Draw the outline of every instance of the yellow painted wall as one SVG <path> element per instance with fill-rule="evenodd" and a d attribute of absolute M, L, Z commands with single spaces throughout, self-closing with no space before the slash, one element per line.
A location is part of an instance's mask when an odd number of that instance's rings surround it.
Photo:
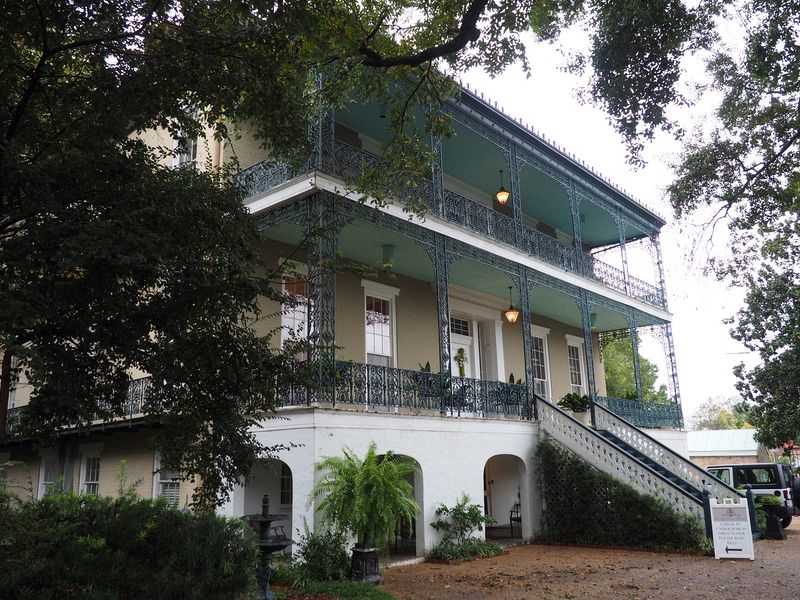
<path fill-rule="evenodd" d="M 121 460 L 125 460 L 128 486 L 134 486 L 136 493 L 143 498 L 151 498 L 153 494 L 154 452 L 149 445 L 149 439 L 151 432 L 145 429 L 133 431 L 120 430 L 113 435 L 89 435 L 62 442 L 61 450 L 62 464 L 65 470 L 65 481 L 67 488 L 77 493 L 80 486 L 80 466 L 85 456 L 93 456 L 98 444 L 100 461 L 99 494 L 104 496 L 117 497 L 120 485 L 118 474 Z M 10 460 L 23 463 L 7 469 L 10 490 L 24 498 L 30 497 L 31 489 L 34 496 L 38 493 L 41 458 L 40 451 L 30 446 L 14 448 L 10 450 Z M 189 503 L 196 484 L 189 481 L 182 481 L 180 489 L 180 498 L 179 507 L 183 506 L 188 495 Z M 82 453 L 83 449 L 88 450 L 87 454 Z"/>
<path fill-rule="evenodd" d="M 351 273 L 339 273 L 336 279 L 336 309 L 335 307 L 337 357 L 341 360 L 365 363 L 365 307 L 364 290 L 361 284 L 361 278 Z"/>
<path fill-rule="evenodd" d="M 551 329 L 547 338 L 548 347 L 552 400 L 557 401 L 570 391 L 568 354 L 566 334 L 583 338 L 583 333 L 581 329 L 570 327 L 557 321 L 534 315 L 533 324 Z M 593 334 L 593 351 L 595 380 L 598 394 L 605 395 L 605 379 L 601 361 L 597 336 Z"/>
<path fill-rule="evenodd" d="M 268 157 L 269 151 L 262 145 L 262 141 L 256 139 L 252 128 L 249 124 L 245 123 L 233 128 L 233 135 L 234 139 L 228 140 L 222 150 L 222 158 L 223 162 L 228 162 L 234 157 L 239 161 L 240 168 L 244 169 L 264 160 Z"/>
<path fill-rule="evenodd" d="M 505 367 L 505 372 L 503 375 L 503 382 L 509 381 L 509 377 L 513 373 L 515 380 L 521 379 L 524 383 L 526 375 L 526 371 L 524 363 L 524 352 L 521 319 L 514 326 L 504 322 L 502 326 L 503 348 Z"/>
<path fill-rule="evenodd" d="M 38 487 L 39 479 L 39 457 L 31 448 L 23 447 L 15 447 L 9 451 L 3 452 L 3 459 L 1 462 L 5 462 L 6 456 L 10 460 L 18 463 L 5 469 L 7 480 L 7 489 L 19 497 L 24 500 L 31 498 Z"/>

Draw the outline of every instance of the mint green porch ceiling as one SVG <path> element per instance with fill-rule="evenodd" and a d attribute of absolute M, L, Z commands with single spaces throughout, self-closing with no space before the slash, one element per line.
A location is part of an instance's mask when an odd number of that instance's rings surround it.
<path fill-rule="evenodd" d="M 456 123 L 454 127 L 454 136 L 442 141 L 443 168 L 446 173 L 484 193 L 484 203 L 490 203 L 500 184 L 500 169 L 504 169 L 504 182 L 506 189 L 510 188 L 508 167 L 502 154 L 497 147 L 485 138 Z M 524 213 L 571 236 L 573 232 L 572 217 L 567 192 L 557 181 L 533 167 L 523 166 L 520 172 L 520 184 L 522 208 Z M 389 141 L 388 118 L 381 118 L 382 109 L 377 105 L 351 105 L 336 112 L 336 121 L 384 144 Z M 592 248 L 618 242 L 619 236 L 616 223 L 604 209 L 590 202 L 583 202 L 581 208 L 583 217 L 581 226 L 583 242 Z M 630 237 L 640 237 L 641 233 L 630 228 Z M 423 122 L 418 114 L 418 124 Z M 511 202 L 520 200 L 512 197 Z"/>
<path fill-rule="evenodd" d="M 411 240 L 403 235 L 381 229 L 371 224 L 355 221 L 345 226 L 339 237 L 339 249 L 347 259 L 366 265 L 377 265 L 383 261 L 385 251 L 391 254 L 393 264 L 391 272 L 429 283 L 434 281 L 433 266 L 426 251 Z M 450 265 L 449 282 L 496 298 L 498 303 L 504 305 L 508 304 L 508 286 L 512 285 L 512 279 L 503 271 L 469 260 L 460 260 Z M 531 305 L 535 314 L 555 320 L 576 328 L 582 328 L 580 311 L 575 301 L 567 294 L 543 285 L 535 285 L 531 291 Z M 627 328 L 627 322 L 621 313 L 598 305 L 591 310 L 597 315 L 593 332 Z M 263 234 L 266 238 L 292 245 L 300 243 L 303 235 L 298 227 L 282 225 L 265 230 Z M 639 313 L 638 325 L 645 325 L 661 322 L 643 313 Z M 513 287 L 512 296 L 514 304 L 519 306 L 519 291 Z"/>

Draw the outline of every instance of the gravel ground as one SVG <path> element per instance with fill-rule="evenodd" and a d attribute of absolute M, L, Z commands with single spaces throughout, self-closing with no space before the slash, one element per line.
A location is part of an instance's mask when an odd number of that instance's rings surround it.
<path fill-rule="evenodd" d="M 719 599 L 756 600 L 800 598 L 800 516 L 786 529 L 787 541 L 760 541 L 755 544 L 755 560 L 716 560 L 712 557 L 658 552 L 595 548 L 534 545 L 515 547 L 502 556 L 452 565 L 427 563 L 385 570 L 382 588 L 403 600 L 429 600 L 458 598 L 503 599 L 614 599 L 660 600 Z"/>

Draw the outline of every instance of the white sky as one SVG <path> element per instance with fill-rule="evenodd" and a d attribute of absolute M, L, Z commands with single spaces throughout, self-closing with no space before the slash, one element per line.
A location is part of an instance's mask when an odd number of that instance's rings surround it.
<path fill-rule="evenodd" d="M 578 77 L 558 70 L 564 59 L 554 47 L 540 44 L 529 44 L 528 56 L 534 72 L 529 80 L 516 66 L 493 81 L 482 72 L 475 71 L 462 78 L 462 82 L 481 92 L 507 114 L 528 123 L 533 129 L 592 167 L 605 178 L 672 221 L 672 214 L 664 199 L 664 190 L 673 177 L 668 165 L 680 150 L 680 144 L 666 134 L 660 134 L 644 151 L 647 167 L 637 170 L 628 164 L 623 140 L 612 128 L 603 110 L 577 102 L 575 90 L 579 82 Z M 662 231 L 662 247 L 665 264 L 670 311 L 674 314 L 673 329 L 684 416 L 688 420 L 699 405 L 714 396 L 737 396 L 732 371 L 734 365 L 744 360 L 753 365 L 755 358 L 729 336 L 729 326 L 722 323 L 723 318 L 733 316 L 743 301 L 743 291 L 730 288 L 703 274 L 706 255 L 700 251 L 693 260 L 689 257 L 698 229 L 670 222 Z M 706 97 L 699 103 L 675 116 L 684 124 L 701 118 L 713 108 L 713 98 Z M 641 352 L 662 368 L 663 360 L 660 346 L 645 345 Z M 726 243 L 723 235 L 715 235 L 713 253 Z M 699 63 L 689 60 L 687 67 L 690 71 L 700 72 Z"/>

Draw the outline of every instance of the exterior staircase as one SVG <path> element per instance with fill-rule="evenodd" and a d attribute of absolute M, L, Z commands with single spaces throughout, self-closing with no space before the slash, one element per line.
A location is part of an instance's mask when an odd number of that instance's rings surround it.
<path fill-rule="evenodd" d="M 670 449 L 640 429 L 598 404 L 594 404 L 594 427 L 585 426 L 567 413 L 540 397 L 536 397 L 537 414 L 544 432 L 565 447 L 599 469 L 627 483 L 640 492 L 660 497 L 667 501 L 675 510 L 703 519 L 703 489 L 708 489 L 711 495 L 719 499 L 730 498 L 740 502 L 743 495 L 689 460 Z"/>
<path fill-rule="evenodd" d="M 699 502 L 702 502 L 702 491 L 693 486 L 674 474 L 659 463 L 640 452 L 632 446 L 621 440 L 608 431 L 598 430 L 597 433 L 605 439 L 645 465 L 683 490 Z"/>

